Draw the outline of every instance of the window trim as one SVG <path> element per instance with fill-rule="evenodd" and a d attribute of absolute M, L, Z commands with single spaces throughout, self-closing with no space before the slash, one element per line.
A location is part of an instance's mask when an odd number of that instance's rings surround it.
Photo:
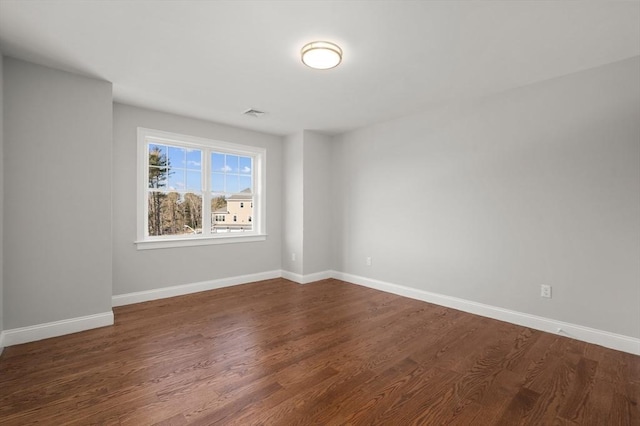
<path fill-rule="evenodd" d="M 266 240 L 266 148 L 244 145 L 146 128 L 138 127 L 137 132 L 137 238 L 134 242 L 138 249 L 148 249 L 167 248 L 261 241 Z M 148 147 L 149 143 L 157 143 L 202 149 L 253 157 L 253 203 L 254 207 L 252 218 L 259 217 L 257 225 L 255 220 L 252 221 L 253 230 L 235 235 L 218 233 L 212 234 L 200 234 L 188 236 L 147 236 L 148 204 Z M 210 159 L 205 160 L 203 151 L 203 167 L 202 171 L 203 181 L 203 218 L 212 214 L 210 204 L 204 194 L 211 191 L 207 182 L 210 178 Z"/>

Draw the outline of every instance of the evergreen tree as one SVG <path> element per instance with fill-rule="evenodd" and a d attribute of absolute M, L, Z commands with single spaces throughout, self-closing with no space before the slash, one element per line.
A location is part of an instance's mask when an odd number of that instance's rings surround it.
<path fill-rule="evenodd" d="M 170 171 L 170 163 L 165 153 L 163 153 L 159 147 L 153 147 L 149 153 L 149 188 L 154 189 L 161 189 L 166 187 Z M 163 235 L 162 207 L 163 203 L 166 197 L 166 193 L 159 191 L 150 191 L 149 206 L 149 235 Z"/>

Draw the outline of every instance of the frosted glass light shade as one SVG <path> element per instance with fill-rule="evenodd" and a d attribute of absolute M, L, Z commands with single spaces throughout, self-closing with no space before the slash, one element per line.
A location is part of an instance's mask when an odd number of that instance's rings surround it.
<path fill-rule="evenodd" d="M 309 43 L 302 48 L 301 52 L 302 62 L 309 67 L 316 69 L 328 69 L 336 67 L 342 61 L 342 51 L 339 46 L 329 42 L 319 41 Z"/>

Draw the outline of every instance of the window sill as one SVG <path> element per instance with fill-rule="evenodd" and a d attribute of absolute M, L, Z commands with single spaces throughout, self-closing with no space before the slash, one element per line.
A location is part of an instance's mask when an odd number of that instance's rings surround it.
<path fill-rule="evenodd" d="M 158 249 L 182 247 L 238 243 L 265 241 L 267 236 L 266 234 L 253 234 L 249 235 L 217 236 L 192 238 L 174 238 L 151 240 L 141 240 L 135 241 L 138 250 Z"/>

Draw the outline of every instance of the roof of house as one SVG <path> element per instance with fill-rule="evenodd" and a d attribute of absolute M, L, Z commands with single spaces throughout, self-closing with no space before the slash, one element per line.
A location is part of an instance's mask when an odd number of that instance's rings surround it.
<path fill-rule="evenodd" d="M 252 199 L 251 188 L 247 188 L 242 191 L 227 198 L 227 200 L 250 200 Z"/>

